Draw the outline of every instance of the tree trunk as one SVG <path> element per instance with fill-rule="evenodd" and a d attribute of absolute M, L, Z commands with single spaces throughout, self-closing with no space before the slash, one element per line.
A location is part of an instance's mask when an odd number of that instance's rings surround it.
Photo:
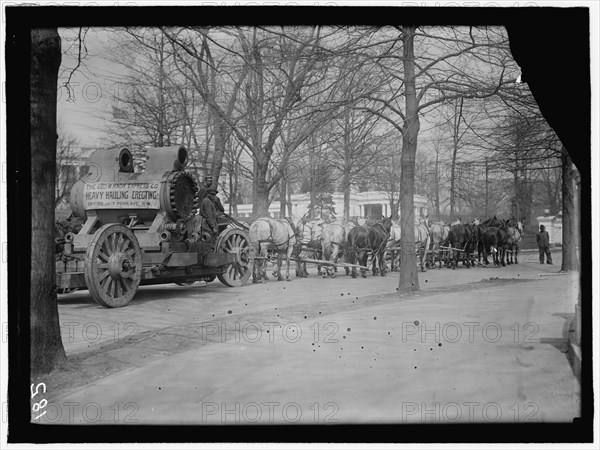
<path fill-rule="evenodd" d="M 402 30 L 403 50 L 403 60 L 405 81 L 406 112 L 403 127 L 403 136 L 401 160 L 400 204 L 401 215 L 400 219 L 402 242 L 400 272 L 398 294 L 419 290 L 419 283 L 418 279 L 415 249 L 414 222 L 414 182 L 415 160 L 417 145 L 417 141 L 420 125 L 418 113 L 415 84 L 414 42 L 415 26 L 403 26 Z"/>
<path fill-rule="evenodd" d="M 238 216 L 238 208 L 237 208 L 239 189 L 239 162 L 237 157 L 233 162 L 234 166 L 234 180 L 232 188 L 232 211 L 233 215 Z"/>
<path fill-rule="evenodd" d="M 561 158 L 562 166 L 562 194 L 563 200 L 562 215 L 562 262 L 561 271 L 566 271 L 579 270 L 577 251 L 577 246 L 579 245 L 578 232 L 579 217 L 578 216 L 576 196 L 575 180 L 577 176 L 577 170 L 563 145 Z"/>
<path fill-rule="evenodd" d="M 164 41 L 161 36 L 161 45 L 159 49 L 159 64 L 158 71 L 159 69 L 158 80 L 158 104 L 159 102 L 158 119 L 157 128 L 158 138 L 154 145 L 157 147 L 163 147 L 165 144 L 164 140 L 165 132 L 164 133 L 165 125 L 165 112 L 164 89 L 164 56 L 163 51 L 164 47 Z"/>
<path fill-rule="evenodd" d="M 263 189 L 261 189 L 259 185 L 257 188 L 257 195 L 254 199 L 253 204 L 253 215 L 255 218 L 264 217 L 269 217 L 269 203 L 268 196 L 269 192 Z"/>
<path fill-rule="evenodd" d="M 213 179 L 212 187 L 217 188 L 225 154 L 225 126 L 222 119 L 217 112 L 213 112 L 213 124 L 215 136 L 215 149 L 212 163 L 211 172 Z"/>
<path fill-rule="evenodd" d="M 233 215 L 233 206 L 235 202 L 234 182 L 233 177 L 234 177 L 233 162 L 230 166 L 230 170 L 228 171 L 229 175 L 229 206 L 228 211 L 229 209 L 229 215 Z"/>
<path fill-rule="evenodd" d="M 453 219 L 455 215 L 455 183 L 456 161 L 456 150 L 454 148 L 451 162 L 451 166 L 450 189 L 450 214 Z"/>
<path fill-rule="evenodd" d="M 254 170 L 253 195 L 253 218 L 266 217 L 269 215 L 268 208 L 269 210 L 269 194 L 270 190 L 266 181 L 267 175 L 267 164 L 262 164 L 255 161 Z"/>
<path fill-rule="evenodd" d="M 462 116 L 464 98 L 460 98 L 460 105 L 455 105 L 454 109 L 455 115 L 454 114 L 453 139 L 453 144 L 451 165 L 450 204 L 450 213 L 453 218 L 456 213 L 455 205 L 456 201 L 456 164 L 459 147 L 460 133 L 460 123 Z"/>
<path fill-rule="evenodd" d="M 201 167 L 204 169 L 208 167 L 208 164 L 210 153 L 211 131 L 210 133 L 211 122 L 209 119 L 207 122 L 206 120 L 205 131 L 205 146 L 202 163 Z M 208 175 L 206 172 L 204 175 Z"/>
<path fill-rule="evenodd" d="M 56 171 L 56 117 L 57 81 L 58 71 L 61 61 L 61 41 L 56 28 L 52 29 L 34 29 L 31 34 L 31 63 L 30 96 L 32 195 L 32 225 L 31 276 L 30 305 L 31 371 L 33 375 L 47 373 L 67 359 L 61 339 L 56 290 L 54 234 L 54 195 Z"/>
<path fill-rule="evenodd" d="M 486 157 L 485 160 L 485 218 L 487 219 L 489 216 L 489 164 L 488 157 Z"/>
<path fill-rule="evenodd" d="M 281 180 L 280 183 L 280 217 L 286 217 L 287 192 L 287 183 L 284 176 Z"/>
<path fill-rule="evenodd" d="M 211 174 L 213 178 L 212 188 L 217 188 L 224 155 L 225 155 L 225 125 L 223 120 L 216 105 L 216 77 L 215 70 L 211 68 L 209 76 L 210 81 L 209 83 L 210 87 L 209 100 L 209 108 L 211 120 L 213 125 L 215 144 L 213 158 L 211 166 Z"/>
<path fill-rule="evenodd" d="M 439 221 L 440 215 L 440 193 L 439 170 L 439 151 L 436 151 L 436 155 L 434 183 L 435 190 L 434 195 L 434 205 L 435 209 L 436 217 Z"/>
<path fill-rule="evenodd" d="M 346 175 L 345 174 L 343 195 L 344 195 L 343 201 L 344 205 L 343 208 L 343 214 L 345 222 L 349 221 L 350 213 L 350 197 L 351 193 L 350 188 L 350 184 L 348 179 L 348 175 Z"/>
<path fill-rule="evenodd" d="M 393 197 L 390 203 L 390 209 L 391 213 L 390 218 L 391 216 L 392 220 L 397 220 L 399 217 L 398 211 L 399 207 L 399 202 L 396 201 L 394 197 Z"/>
<path fill-rule="evenodd" d="M 513 174 L 513 180 L 515 192 L 514 196 L 512 200 L 511 211 L 512 216 L 519 220 L 520 214 L 520 205 L 524 200 L 523 186 L 521 186 L 518 170 L 516 168 Z M 515 164 L 518 165 L 518 161 L 515 161 Z"/>
<path fill-rule="evenodd" d="M 318 166 L 315 162 L 315 156 L 316 142 L 315 137 L 313 134 L 311 141 L 309 149 L 309 215 L 309 219 L 315 219 L 316 201 L 316 191 L 315 186 L 316 184 L 315 179 L 317 174 L 316 173 L 318 170 Z"/>

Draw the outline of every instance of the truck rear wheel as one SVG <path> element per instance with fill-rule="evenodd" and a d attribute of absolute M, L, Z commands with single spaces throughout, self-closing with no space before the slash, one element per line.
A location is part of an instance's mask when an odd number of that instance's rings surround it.
<path fill-rule="evenodd" d="M 94 235 L 87 250 L 84 269 L 84 275 L 88 289 L 93 299 L 103 306 L 112 308 L 125 306 L 135 295 L 140 284 L 142 271 L 142 258 L 141 249 L 137 239 L 132 231 L 124 225 L 118 224 L 107 224 L 98 229 Z"/>

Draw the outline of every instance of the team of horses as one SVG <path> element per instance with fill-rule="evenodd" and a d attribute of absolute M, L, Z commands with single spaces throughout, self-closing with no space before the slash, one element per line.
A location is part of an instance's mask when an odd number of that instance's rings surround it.
<path fill-rule="evenodd" d="M 292 258 L 296 260 L 296 277 L 307 277 L 306 261 L 317 263 L 318 273 L 325 277 L 336 277 L 337 265 L 343 264 L 346 274 L 356 278 L 359 270 L 362 277 L 367 277 L 368 259 L 371 255 L 372 273 L 384 276 L 388 270 L 386 261 L 389 257 L 392 271 L 398 270 L 402 245 L 401 226 L 388 218 L 359 224 L 341 220 L 326 222 L 322 220 L 310 220 L 306 217 L 292 216 L 284 219 L 259 218 L 249 226 L 250 243 L 254 253 L 253 283 L 269 280 L 266 271 L 267 261 L 275 257 L 277 262 L 273 274 L 280 281 L 284 279 L 281 273 L 282 259 L 286 261 L 285 279 L 290 281 L 290 266 Z M 495 216 L 482 222 L 478 220 L 464 224 L 459 220 L 452 223 L 440 222 L 431 223 L 428 217 L 421 217 L 414 227 L 414 248 L 422 271 L 432 267 L 440 268 L 444 265 L 456 269 L 460 261 L 468 268 L 477 265 L 489 265 L 490 256 L 495 267 L 518 263 L 518 252 L 523 233 L 523 223 L 514 219 L 499 220 Z"/>

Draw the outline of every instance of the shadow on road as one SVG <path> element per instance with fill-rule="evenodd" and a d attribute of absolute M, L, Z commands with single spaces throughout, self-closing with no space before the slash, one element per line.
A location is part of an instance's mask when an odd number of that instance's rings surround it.
<path fill-rule="evenodd" d="M 165 293 L 175 294 L 179 297 L 187 298 L 204 294 L 213 294 L 228 288 L 216 282 L 203 286 L 199 285 L 185 286 L 178 286 L 174 284 L 167 289 L 165 285 L 157 286 L 144 286 L 139 289 L 135 296 L 127 306 L 132 306 L 158 300 L 165 300 Z M 59 305 L 79 305 L 83 308 L 87 307 L 100 308 L 104 308 L 92 299 L 87 290 L 82 290 L 67 294 L 59 294 L 58 299 Z"/>

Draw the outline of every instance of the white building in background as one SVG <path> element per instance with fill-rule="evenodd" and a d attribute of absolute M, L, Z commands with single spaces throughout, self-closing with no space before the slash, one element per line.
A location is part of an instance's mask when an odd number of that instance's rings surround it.
<path fill-rule="evenodd" d="M 353 218 L 373 218 L 388 217 L 391 215 L 391 211 L 388 193 L 384 191 L 368 191 L 364 192 L 353 192 L 350 196 L 350 207 L 349 216 Z M 307 213 L 310 202 L 310 195 L 307 193 L 303 194 L 291 194 L 292 213 L 296 215 L 301 216 Z M 416 194 L 414 197 L 414 210 L 415 220 L 421 216 L 426 216 L 428 213 L 428 204 L 426 198 Z M 332 197 L 336 218 L 342 218 L 344 214 L 344 198 L 343 193 L 333 193 Z M 251 217 L 252 213 L 252 204 L 237 205 L 238 217 Z M 269 213 L 272 218 L 279 218 L 280 208 L 279 200 L 271 203 L 269 209 Z M 225 211 L 228 211 L 228 204 L 224 204 Z"/>

